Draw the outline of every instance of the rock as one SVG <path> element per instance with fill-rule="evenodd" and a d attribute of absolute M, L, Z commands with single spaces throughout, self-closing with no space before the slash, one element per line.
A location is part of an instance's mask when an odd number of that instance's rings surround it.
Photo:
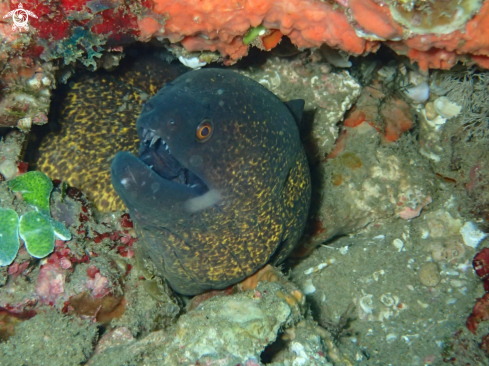
<path fill-rule="evenodd" d="M 424 286 L 433 287 L 437 286 L 440 282 L 441 278 L 437 264 L 433 262 L 429 262 L 423 264 L 420 268 L 418 274 L 420 281 Z"/>

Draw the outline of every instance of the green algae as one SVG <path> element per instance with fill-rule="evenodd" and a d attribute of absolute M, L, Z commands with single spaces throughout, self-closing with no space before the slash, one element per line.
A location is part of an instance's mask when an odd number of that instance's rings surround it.
<path fill-rule="evenodd" d="M 52 182 L 44 173 L 37 171 L 31 171 L 17 177 L 8 182 L 8 186 L 12 192 L 18 192 L 22 194 L 24 201 L 35 208 L 42 213 L 49 216 L 49 202 L 50 194 L 53 188 Z"/>
<path fill-rule="evenodd" d="M 250 44 L 252 42 L 259 36 L 263 34 L 266 30 L 267 29 L 263 26 L 262 25 L 255 27 L 251 27 L 246 34 L 243 39 L 243 43 L 246 45 Z"/>
<path fill-rule="evenodd" d="M 10 209 L 4 209 L 0 208 L 0 266 L 6 266 L 11 264 L 15 258 L 19 249 L 20 245 L 18 235 L 19 218 L 17 214 L 14 210 Z"/>
<path fill-rule="evenodd" d="M 36 258 L 42 258 L 53 252 L 55 241 L 55 237 L 54 230 L 49 218 L 36 211 L 31 211 L 21 216 L 19 224 L 19 235 L 24 240 L 26 249 L 30 255 Z"/>
<path fill-rule="evenodd" d="M 24 174 L 13 179 L 8 182 L 8 186 L 12 192 L 16 192 L 21 193 L 24 201 L 36 209 L 26 213 L 19 218 L 18 213 L 11 209 L 0 209 L 0 266 L 6 266 L 11 264 L 15 258 L 19 249 L 19 236 L 24 241 L 27 252 L 32 256 L 36 258 L 43 258 L 53 251 L 56 237 L 62 240 L 71 240 L 71 233 L 67 227 L 62 223 L 55 220 L 50 216 L 50 197 L 53 186 L 52 182 L 44 173 L 37 171 L 33 171 Z"/>

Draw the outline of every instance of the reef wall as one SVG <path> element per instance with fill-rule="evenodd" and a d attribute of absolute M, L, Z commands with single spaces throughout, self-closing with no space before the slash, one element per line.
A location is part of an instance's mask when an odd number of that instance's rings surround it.
<path fill-rule="evenodd" d="M 54 86 L 53 69 L 78 61 L 91 68 L 117 64 L 124 46 L 135 41 L 147 41 L 154 39 L 162 41 L 188 66 L 197 67 L 212 61 L 221 61 L 228 65 L 234 63 L 248 53 L 250 47 L 272 50 L 285 35 L 299 48 L 314 48 L 325 44 L 348 55 L 361 55 L 377 51 L 382 43 L 420 65 L 421 69 L 435 68 L 448 69 L 459 61 L 489 68 L 489 41 L 486 35 L 489 29 L 489 1 L 468 0 L 427 2 L 416 0 L 403 1 L 341 0 L 332 1 L 294 0 L 197 1 L 141 0 L 133 1 L 111 0 L 66 0 L 56 1 L 28 0 L 21 3 L 13 0 L 0 3 L 0 126 L 16 126 L 29 129 L 30 125 L 46 123 L 50 92 Z M 65 70 L 67 78 L 71 71 Z"/>

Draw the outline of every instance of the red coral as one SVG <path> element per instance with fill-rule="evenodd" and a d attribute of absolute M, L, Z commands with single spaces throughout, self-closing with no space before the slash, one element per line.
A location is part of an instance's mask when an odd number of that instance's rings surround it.
<path fill-rule="evenodd" d="M 122 218 L 121 222 L 121 226 L 124 228 L 133 228 L 133 224 L 132 220 L 127 212 L 120 217 Z"/>
<path fill-rule="evenodd" d="M 18 174 L 20 175 L 26 173 L 28 169 L 28 163 L 20 161 L 18 163 L 17 161 Z"/>
<path fill-rule="evenodd" d="M 139 31 L 137 21 L 137 17 L 129 12 L 129 9 L 122 7 L 114 9 L 107 9 L 97 14 L 99 16 L 104 20 L 99 24 L 94 25 L 91 29 L 93 33 L 97 34 L 110 35 L 110 39 L 113 41 L 122 41 L 124 35 L 132 35 L 139 36 Z"/>
<path fill-rule="evenodd" d="M 83 11 L 86 4 L 89 0 L 60 0 L 61 5 L 64 10 L 68 13 L 74 11 L 79 12 Z"/>
<path fill-rule="evenodd" d="M 117 249 L 118 253 L 122 256 L 124 257 L 131 258 L 135 255 L 134 250 L 131 249 L 124 246 L 118 246 Z"/>
<path fill-rule="evenodd" d="M 94 234 L 95 234 L 93 239 L 94 243 L 98 244 L 102 242 L 103 239 L 108 238 L 109 238 L 110 234 L 111 233 L 107 233 L 99 234 L 98 232 L 94 231 L 93 230 Z"/>
<path fill-rule="evenodd" d="M 91 279 L 95 279 L 95 275 L 100 272 L 100 269 L 96 267 L 93 265 L 92 265 L 88 267 L 86 271 L 89 278 L 90 277 Z"/>
<path fill-rule="evenodd" d="M 489 293 L 486 293 L 482 298 L 478 298 L 472 312 L 466 321 L 466 325 L 469 330 L 474 334 L 476 334 L 477 328 L 479 323 L 483 321 L 489 320 Z"/>
<path fill-rule="evenodd" d="M 70 22 L 66 19 L 66 15 L 59 5 L 59 3 L 49 2 L 45 2 L 38 0 L 25 0 L 23 3 L 24 7 L 37 15 L 37 18 L 30 18 L 29 21 L 33 28 L 36 29 L 40 38 L 48 40 L 61 40 L 69 35 Z M 13 1 L 12 6 L 17 6 Z"/>
<path fill-rule="evenodd" d="M 8 275 L 12 276 L 15 278 L 23 273 L 28 267 L 30 262 L 28 261 L 27 261 L 20 264 L 16 262 L 9 266 L 7 270 Z"/>
<path fill-rule="evenodd" d="M 486 279 L 489 275 L 489 248 L 484 248 L 477 254 L 476 255 L 473 260 L 473 267 L 477 275 L 482 279 Z"/>

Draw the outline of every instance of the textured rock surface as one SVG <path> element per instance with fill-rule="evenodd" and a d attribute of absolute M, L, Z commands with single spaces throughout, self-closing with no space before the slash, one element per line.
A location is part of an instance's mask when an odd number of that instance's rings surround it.
<path fill-rule="evenodd" d="M 296 99 L 304 99 L 306 103 L 302 130 L 307 130 L 308 140 L 305 144 L 309 157 L 315 159 L 319 156 L 323 157 L 330 152 L 338 135 L 339 128 L 335 125 L 343 118 L 345 113 L 355 102 L 360 95 L 361 85 L 346 71 L 333 71 L 331 66 L 325 62 L 312 63 L 307 59 L 301 57 L 291 60 L 276 57 L 270 59 L 263 65 L 242 71 L 243 74 L 253 79 L 269 89 L 284 101 Z"/>
<path fill-rule="evenodd" d="M 205 301 L 188 313 L 181 316 L 173 327 L 167 330 L 152 333 L 140 341 L 121 347 L 110 348 L 92 359 L 92 364 L 119 365 L 135 359 L 143 359 L 148 364 L 164 363 L 170 365 L 198 363 L 212 365 L 258 364 L 262 353 L 266 346 L 274 342 L 280 330 L 291 326 L 302 319 L 302 312 L 298 304 L 287 295 L 290 289 L 279 282 L 261 282 L 256 289 L 235 295 L 215 297 Z"/>
<path fill-rule="evenodd" d="M 92 352 L 93 344 L 99 338 L 96 325 L 91 325 L 89 320 L 84 320 L 77 318 L 61 317 L 56 311 L 52 310 L 19 324 L 16 329 L 16 335 L 10 338 L 8 342 L 0 344 L 0 357 L 2 365 L 10 366 L 17 365 L 51 365 L 55 366 L 78 365 L 87 361 Z"/>

